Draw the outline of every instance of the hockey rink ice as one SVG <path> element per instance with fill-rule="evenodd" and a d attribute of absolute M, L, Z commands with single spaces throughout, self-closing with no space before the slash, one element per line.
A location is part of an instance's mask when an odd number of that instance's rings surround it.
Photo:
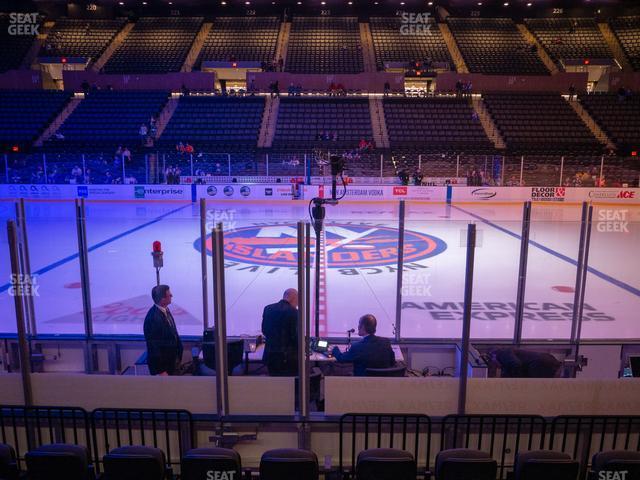
<path fill-rule="evenodd" d="M 476 222 L 478 233 L 474 279 L 472 335 L 475 339 L 512 339 L 519 264 L 522 205 L 460 204 L 451 205 L 407 202 L 401 334 L 402 338 L 453 339 L 461 337 L 467 224 Z M 182 202 L 146 202 L 110 203 L 86 201 L 91 301 L 95 334 L 141 334 L 144 317 L 151 304 L 150 291 L 156 281 L 150 253 L 155 239 L 162 242 L 164 261 L 161 278 L 173 291 L 172 311 L 182 335 L 201 335 L 203 322 L 201 272 L 199 204 Z M 380 335 L 393 336 L 396 310 L 398 227 L 398 202 L 346 203 L 327 208 L 320 303 L 322 336 L 340 337 L 357 325 L 358 317 L 368 312 L 377 315 Z M 221 221 L 225 227 L 227 332 L 231 336 L 259 333 L 263 307 L 278 300 L 285 288 L 297 286 L 295 223 L 309 218 L 307 201 L 269 202 L 228 201 L 207 203 L 207 228 Z M 582 334 L 583 339 L 640 339 L 640 206 L 595 206 L 594 212 Z M 581 206 L 533 203 L 523 333 L 525 339 L 569 339 L 580 229 Z M 35 278 L 34 299 L 37 334 L 80 334 L 84 332 L 74 202 L 26 201 L 31 268 Z M 15 216 L 14 202 L 0 201 L 0 333 L 16 332 L 11 282 L 6 222 Z"/>

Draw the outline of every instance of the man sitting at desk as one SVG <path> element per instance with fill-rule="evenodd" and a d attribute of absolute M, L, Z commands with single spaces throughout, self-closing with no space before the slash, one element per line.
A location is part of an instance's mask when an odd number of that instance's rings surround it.
<path fill-rule="evenodd" d="M 360 341 L 352 344 L 350 349 L 343 354 L 337 347 L 334 347 L 332 353 L 337 361 L 343 363 L 354 363 L 354 376 L 365 376 L 367 368 L 390 368 L 395 366 L 395 356 L 389 339 L 376 336 L 377 321 L 374 315 L 370 314 L 366 314 L 359 319 L 358 328 L 358 335 L 364 338 Z"/>

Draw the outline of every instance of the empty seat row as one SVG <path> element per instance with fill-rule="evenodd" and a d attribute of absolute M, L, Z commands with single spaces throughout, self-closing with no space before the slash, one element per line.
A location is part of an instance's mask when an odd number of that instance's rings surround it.
<path fill-rule="evenodd" d="M 538 56 L 536 51 L 528 44 L 512 20 L 507 18 L 456 18 L 448 17 L 447 21 L 466 64 L 472 73 L 478 73 L 508 75 L 547 75 L 549 72 Z"/>
<path fill-rule="evenodd" d="M 369 21 L 378 68 L 382 68 L 386 62 L 399 62 L 426 61 L 453 64 L 446 44 L 437 23 L 432 19 L 424 20 L 422 16 L 418 20 L 417 16 L 414 23 L 409 23 L 410 18 L 394 17 L 372 17 Z"/>
<path fill-rule="evenodd" d="M 295 73 L 359 73 L 364 71 L 364 66 L 358 19 L 354 17 L 295 17 L 292 23 L 287 51 L 286 70 Z"/>
<path fill-rule="evenodd" d="M 603 148 L 567 101 L 559 94 L 496 94 L 483 94 L 483 100 L 509 150 L 513 153 L 560 153 L 564 155 L 572 153 L 599 153 Z"/>
<path fill-rule="evenodd" d="M 597 58 L 602 59 L 612 59 L 613 55 L 594 19 L 588 18 L 541 18 L 537 19 L 526 19 L 525 23 L 552 58 L 558 63 L 563 60 Z"/>
<path fill-rule="evenodd" d="M 66 444 L 52 444 L 41 446 L 28 452 L 25 456 L 28 478 L 32 480 L 93 480 L 95 473 L 88 450 L 82 446 Z M 146 446 L 121 446 L 104 455 L 102 480 L 166 480 L 174 476 L 162 449 Z M 413 454 L 403 450 L 388 448 L 374 448 L 361 451 L 352 471 L 338 472 L 349 478 L 351 473 L 359 480 L 415 480 L 418 475 L 418 466 Z M 200 480 L 214 478 L 241 478 L 245 472 L 247 478 L 251 478 L 250 471 L 243 472 L 240 454 L 231 449 L 221 448 L 196 448 L 185 453 L 180 462 L 180 480 Z M 440 451 L 435 458 L 435 480 L 496 480 L 498 472 L 498 462 L 485 452 L 461 448 Z M 517 480 L 577 480 L 581 464 L 566 453 L 543 450 L 520 452 L 515 457 L 512 479 Z M 274 449 L 264 453 L 260 459 L 259 476 L 260 480 L 318 480 L 320 472 L 317 456 L 313 451 L 297 449 Z M 595 454 L 592 460 L 591 474 L 593 478 L 619 478 L 623 471 L 625 479 L 636 480 L 640 474 L 640 452 L 624 451 L 609 451 Z M 0 480 L 17 480 L 20 476 L 15 453 L 10 446 L 0 444 Z"/>
<path fill-rule="evenodd" d="M 193 42 L 201 27 L 203 21 L 202 17 L 145 17 L 138 20 L 133 28 L 102 69 L 107 73 L 149 73 L 172 72 L 180 71 Z"/>
<path fill-rule="evenodd" d="M 36 39 L 36 36 L 31 34 L 19 34 L 17 35 L 11 34 L 11 25 L 14 23 L 9 14 L 4 13 L 0 13 L 0 74 L 7 71 L 20 68 L 28 52 Z M 42 19 L 39 15 L 36 19 L 36 25 L 38 26 L 42 24 Z M 21 27 L 28 28 L 24 26 L 32 24 L 25 24 Z"/>
<path fill-rule="evenodd" d="M 609 23 L 614 33 L 635 71 L 640 71 L 640 16 L 629 16 L 610 19 Z"/>
<path fill-rule="evenodd" d="M 274 59 L 281 21 L 276 17 L 222 17 L 214 20 L 212 28 L 208 33 L 199 55 L 198 63 L 200 64 L 204 61 L 231 61 L 272 62 Z"/>
<path fill-rule="evenodd" d="M 95 60 L 101 55 L 117 34 L 127 22 L 126 18 L 93 20 L 89 19 L 73 19 L 63 18 L 57 20 L 53 28 L 49 33 L 40 51 L 40 56 L 60 56 L 83 57 Z"/>

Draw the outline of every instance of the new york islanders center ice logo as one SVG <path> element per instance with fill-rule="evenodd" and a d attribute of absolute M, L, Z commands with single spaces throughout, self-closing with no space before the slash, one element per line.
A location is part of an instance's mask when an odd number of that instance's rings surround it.
<path fill-rule="evenodd" d="M 351 268 L 379 266 L 396 264 L 398 259 L 398 229 L 374 225 L 344 224 L 331 224 L 326 226 L 326 259 L 328 268 Z M 293 267 L 297 266 L 297 248 L 296 229 L 294 225 L 263 225 L 237 228 L 230 232 L 225 233 L 225 260 L 266 266 Z M 447 245 L 442 239 L 426 234 L 405 229 L 404 262 L 413 262 L 432 257 L 446 251 Z M 207 252 L 211 255 L 211 238 L 207 238 Z M 315 250 L 315 238 L 312 244 L 312 262 Z M 198 239 L 193 245 L 199 250 Z"/>

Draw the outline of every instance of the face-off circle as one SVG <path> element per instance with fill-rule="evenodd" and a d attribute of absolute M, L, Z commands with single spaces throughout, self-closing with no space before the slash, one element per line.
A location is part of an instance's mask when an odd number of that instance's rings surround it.
<path fill-rule="evenodd" d="M 328 268 L 348 268 L 373 267 L 397 264 L 398 258 L 398 232 L 397 228 L 369 225 L 333 224 L 326 226 L 326 259 Z M 224 244 L 226 260 L 258 265 L 278 267 L 297 267 L 297 248 L 296 229 L 294 225 L 273 224 L 257 226 L 241 227 L 225 233 Z M 404 245 L 404 262 L 413 262 L 423 260 L 440 254 L 446 250 L 447 244 L 441 239 L 431 235 L 410 230 L 405 230 Z M 212 246 L 211 237 L 206 240 L 207 253 L 211 256 Z M 200 242 L 198 238 L 193 244 L 196 249 L 200 250 Z M 315 239 L 312 250 L 312 258 L 315 251 Z"/>

